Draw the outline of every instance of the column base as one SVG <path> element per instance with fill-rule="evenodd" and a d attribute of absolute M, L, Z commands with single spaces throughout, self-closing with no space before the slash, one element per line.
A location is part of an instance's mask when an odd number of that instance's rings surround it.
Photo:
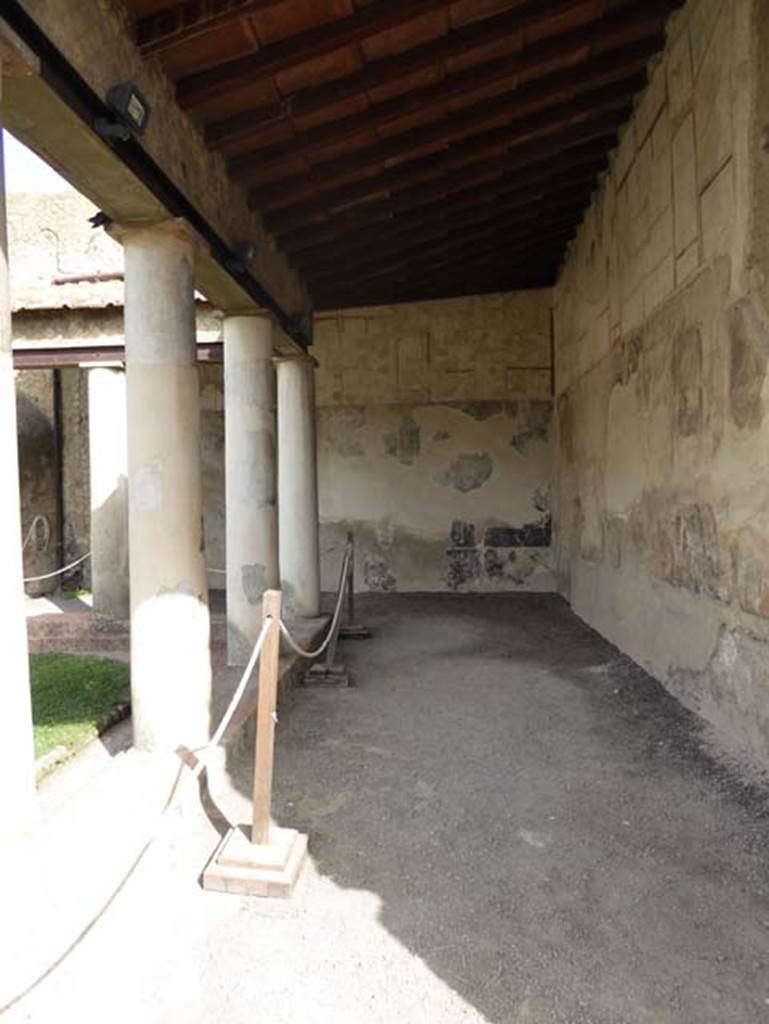
<path fill-rule="evenodd" d="M 308 837 L 293 829 L 271 827 L 268 844 L 252 844 L 249 840 L 250 826 L 232 827 L 220 842 L 211 860 L 204 870 L 202 882 L 205 889 L 235 894 L 285 898 L 290 897 L 306 860 Z"/>

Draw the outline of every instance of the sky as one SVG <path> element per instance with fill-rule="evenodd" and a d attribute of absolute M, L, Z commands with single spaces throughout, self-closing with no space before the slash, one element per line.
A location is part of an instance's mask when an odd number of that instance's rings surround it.
<path fill-rule="evenodd" d="M 53 192 L 70 191 L 72 187 L 49 166 L 7 132 L 3 132 L 5 160 L 6 189 L 9 194 L 23 192 L 49 193 Z"/>

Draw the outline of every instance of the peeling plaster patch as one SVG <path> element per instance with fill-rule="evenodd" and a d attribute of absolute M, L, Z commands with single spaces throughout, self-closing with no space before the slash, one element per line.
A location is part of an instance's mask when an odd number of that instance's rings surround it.
<path fill-rule="evenodd" d="M 487 547 L 484 551 L 484 571 L 489 579 L 503 579 L 505 566 L 504 562 L 495 548 Z"/>
<path fill-rule="evenodd" d="M 652 540 L 652 571 L 659 578 L 697 594 L 704 593 L 721 600 L 728 599 L 727 581 L 722 567 L 717 525 L 715 515 L 709 504 L 690 504 L 677 508 L 671 522 L 659 518 L 655 524 Z M 648 513 L 653 522 L 653 508 Z"/>
<path fill-rule="evenodd" d="M 722 624 L 715 648 L 704 670 L 673 669 L 667 677 L 671 690 L 698 713 L 738 736 L 741 741 L 746 740 L 752 752 L 765 761 L 769 753 L 769 705 L 766 700 L 769 672 L 767 668 L 766 642 L 750 636 L 741 629 L 730 629 Z"/>
<path fill-rule="evenodd" d="M 642 346 L 642 339 L 640 335 L 633 335 L 612 350 L 612 375 L 613 383 L 627 386 L 633 376 L 639 371 Z"/>
<path fill-rule="evenodd" d="M 451 543 L 453 547 L 460 548 L 470 548 L 475 546 L 475 526 L 471 523 L 457 520 L 452 523 L 450 533 Z"/>
<path fill-rule="evenodd" d="M 343 457 L 363 455 L 364 450 L 359 433 L 366 424 L 366 408 L 354 406 L 355 407 L 328 407 L 320 409 L 321 436 L 333 451 Z"/>
<path fill-rule="evenodd" d="M 540 487 L 535 490 L 532 501 L 535 508 L 541 512 L 550 512 L 551 508 L 551 488 L 549 484 Z"/>
<path fill-rule="evenodd" d="M 675 412 L 676 428 L 679 435 L 683 437 L 694 435 L 702 429 L 703 421 L 702 356 L 702 344 L 700 332 L 696 327 L 689 327 L 675 338 L 673 350 L 673 378 L 675 398 Z"/>
<path fill-rule="evenodd" d="M 529 547 L 549 547 L 551 538 L 551 516 L 547 513 L 539 520 L 524 524 L 520 527 L 500 526 L 490 527 L 485 531 L 484 544 L 489 547 L 504 547 L 508 548 Z"/>
<path fill-rule="evenodd" d="M 397 580 L 392 570 L 384 560 L 367 557 L 364 564 L 364 580 L 369 590 L 379 592 L 392 592 L 396 590 Z"/>
<path fill-rule="evenodd" d="M 448 559 L 448 565 L 446 579 L 448 589 L 457 590 L 467 584 L 473 584 L 480 575 L 481 569 L 479 554 L 475 548 L 452 548 L 447 551 Z"/>
<path fill-rule="evenodd" d="M 141 466 L 135 471 L 129 491 L 129 499 L 134 509 L 141 512 L 156 512 L 162 507 L 162 468 L 159 460 L 154 460 Z"/>
<path fill-rule="evenodd" d="M 412 465 L 420 454 L 421 448 L 421 431 L 420 427 L 411 414 L 404 414 L 401 424 L 397 432 L 385 434 L 383 439 L 386 454 L 397 459 L 401 463 L 405 465 Z"/>
<path fill-rule="evenodd" d="M 462 403 L 459 407 L 461 411 L 477 421 L 482 422 L 488 419 L 492 416 L 497 415 L 510 410 L 509 404 L 498 401 L 490 401 L 488 402 L 476 402 Z"/>
<path fill-rule="evenodd" d="M 606 541 L 610 563 L 613 569 L 617 570 L 621 567 L 622 561 L 622 543 L 624 526 L 625 520 L 620 516 L 608 516 L 606 523 Z"/>
<path fill-rule="evenodd" d="M 241 566 L 241 579 L 243 592 L 250 604 L 254 605 L 260 602 L 266 588 L 266 571 L 264 565 L 256 563 Z"/>
<path fill-rule="evenodd" d="M 528 578 L 535 572 L 536 564 L 532 558 L 524 559 L 515 551 L 510 551 L 508 558 L 509 565 L 508 570 L 509 577 L 517 584 L 523 585 Z"/>
<path fill-rule="evenodd" d="M 760 322 L 753 304 L 750 300 L 743 300 L 729 310 L 730 359 L 729 370 L 729 407 L 732 418 L 738 427 L 756 430 L 761 426 L 764 413 L 761 395 L 767 371 L 767 361 L 769 357 L 769 333 Z"/>
<path fill-rule="evenodd" d="M 464 493 L 480 488 L 491 476 L 493 469 L 493 461 L 490 455 L 486 453 L 475 453 L 473 454 L 460 454 L 453 459 L 447 471 L 436 478 L 436 482 L 443 486 L 450 486 Z"/>
<path fill-rule="evenodd" d="M 746 612 L 769 619 L 769 539 L 753 526 L 746 526 L 739 530 L 731 545 L 732 566 L 737 598 L 741 609 Z"/>

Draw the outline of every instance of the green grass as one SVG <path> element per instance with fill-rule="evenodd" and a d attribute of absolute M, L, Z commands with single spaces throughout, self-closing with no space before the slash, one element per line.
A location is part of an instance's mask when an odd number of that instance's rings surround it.
<path fill-rule="evenodd" d="M 58 746 L 65 746 L 71 753 L 79 749 L 97 734 L 107 715 L 129 697 L 129 669 L 127 665 L 104 659 L 60 654 L 37 654 L 30 657 L 31 685 L 35 756 L 40 757 Z"/>

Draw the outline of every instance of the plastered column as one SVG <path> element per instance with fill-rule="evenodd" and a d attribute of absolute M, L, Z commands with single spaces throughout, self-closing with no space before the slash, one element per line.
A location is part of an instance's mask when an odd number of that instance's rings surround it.
<path fill-rule="evenodd" d="M 125 619 L 129 616 L 128 499 L 126 429 L 126 394 L 125 373 L 122 367 L 99 366 L 88 369 L 91 545 L 91 573 L 94 611 L 118 619 Z"/>
<path fill-rule="evenodd" d="M 276 386 L 273 360 L 273 323 L 270 317 L 253 315 L 230 315 L 225 318 L 223 327 L 226 477 L 227 652 L 229 665 L 245 665 L 261 628 L 261 597 L 266 590 L 279 586 L 276 457 Z"/>
<path fill-rule="evenodd" d="M 308 356 L 281 358 L 277 364 L 278 400 L 278 459 L 279 549 L 281 584 L 287 609 L 301 616 L 316 616 L 320 609 L 317 465 L 315 413 L 314 364 Z"/>
<path fill-rule="evenodd" d="M 0 135 L 0 635 L 2 639 L 2 660 L 0 670 L 0 830 L 6 834 L 23 825 L 32 815 L 35 802 L 35 774 L 22 560 L 16 404 L 11 339 L 11 322 L 2 137 Z"/>
<path fill-rule="evenodd" d="M 208 740 L 211 690 L 210 633 L 203 537 L 199 391 L 196 357 L 193 270 L 196 240 L 183 222 L 169 221 L 152 226 L 124 227 L 115 231 L 125 248 L 125 320 L 129 505 L 132 706 L 135 744 L 142 749 L 169 750 L 182 743 L 192 747 Z"/>

